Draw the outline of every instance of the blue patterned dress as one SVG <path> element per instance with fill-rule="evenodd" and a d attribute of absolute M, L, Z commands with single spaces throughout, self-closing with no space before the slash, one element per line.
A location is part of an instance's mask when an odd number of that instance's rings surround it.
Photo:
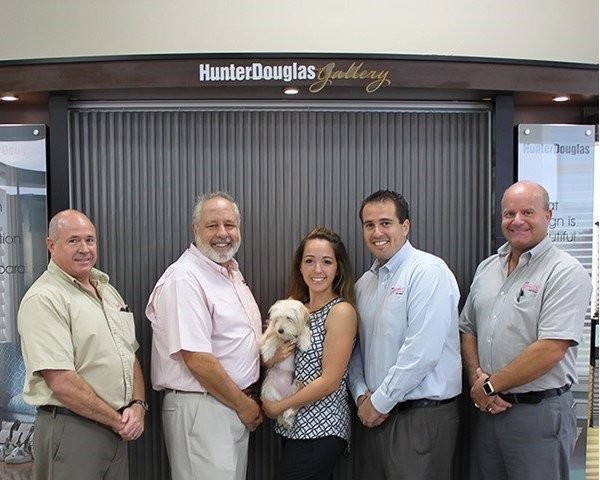
<path fill-rule="evenodd" d="M 347 377 L 347 369 L 338 389 L 329 395 L 313 403 L 300 408 L 292 428 L 288 430 L 277 423 L 275 427 L 275 432 L 290 439 L 312 439 L 330 436 L 337 436 L 349 442 L 350 438 L 350 424 L 351 414 L 348 400 Z M 343 300 L 339 297 L 334 299 L 320 309 L 310 314 L 310 326 L 312 334 L 310 348 L 306 352 L 296 351 L 294 375 L 306 385 L 313 381 L 321 375 L 324 340 L 325 336 L 325 322 L 331 308 Z"/>

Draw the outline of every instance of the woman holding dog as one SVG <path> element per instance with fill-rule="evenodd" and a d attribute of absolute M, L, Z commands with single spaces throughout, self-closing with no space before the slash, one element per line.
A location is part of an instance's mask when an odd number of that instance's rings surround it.
<path fill-rule="evenodd" d="M 316 227 L 303 239 L 294 254 L 290 285 L 290 297 L 303 302 L 310 312 L 311 346 L 307 351 L 296 351 L 294 376 L 303 383 L 303 387 L 293 395 L 278 402 L 263 401 L 263 408 L 268 417 L 275 418 L 289 408 L 299 408 L 294 424 L 289 430 L 276 423 L 274 430 L 284 438 L 282 456 L 275 475 L 276 480 L 324 480 L 329 478 L 339 458 L 346 449 L 350 438 L 351 416 L 346 382 L 348 365 L 357 332 L 357 316 L 354 306 L 354 279 L 348 255 L 339 235 L 324 227 Z M 284 347 L 279 358 L 292 354 L 294 349 Z"/>

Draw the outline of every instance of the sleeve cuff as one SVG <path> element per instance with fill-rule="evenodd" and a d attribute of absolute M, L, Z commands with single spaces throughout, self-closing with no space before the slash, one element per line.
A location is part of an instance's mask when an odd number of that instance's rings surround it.
<path fill-rule="evenodd" d="M 371 397 L 371 402 L 376 410 L 382 414 L 386 414 L 395 406 L 397 402 L 391 401 L 385 397 L 383 393 L 379 389 L 373 393 Z"/>
<path fill-rule="evenodd" d="M 358 380 L 360 381 L 357 381 L 351 385 L 351 394 L 356 405 L 358 398 L 359 397 L 365 393 L 368 389 L 365 382 L 362 380 Z"/>

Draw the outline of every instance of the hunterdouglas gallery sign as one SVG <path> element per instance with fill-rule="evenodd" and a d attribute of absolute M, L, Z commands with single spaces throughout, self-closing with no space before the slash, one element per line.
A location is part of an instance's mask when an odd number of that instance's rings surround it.
<path fill-rule="evenodd" d="M 312 81 L 309 87 L 310 93 L 317 93 L 339 80 L 354 81 L 362 83 L 367 93 L 372 93 L 384 86 L 390 85 L 389 70 L 373 70 L 364 67 L 364 62 L 353 62 L 347 67 L 340 67 L 333 61 L 321 66 L 294 62 L 282 65 L 272 65 L 255 62 L 248 64 L 234 64 L 213 66 L 209 63 L 199 64 L 199 82 L 231 82 L 268 81 L 299 82 Z"/>

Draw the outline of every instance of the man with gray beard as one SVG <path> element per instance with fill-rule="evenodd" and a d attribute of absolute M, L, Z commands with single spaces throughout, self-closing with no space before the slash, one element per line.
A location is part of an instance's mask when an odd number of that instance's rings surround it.
<path fill-rule="evenodd" d="M 257 305 L 239 270 L 234 256 L 240 247 L 240 212 L 234 200 L 227 193 L 217 192 L 201 196 L 194 207 L 192 222 L 194 241 L 178 260 L 169 267 L 158 281 L 149 299 L 146 314 L 153 327 L 151 370 L 153 389 L 165 391 L 162 411 L 163 429 L 173 480 L 187 480 L 201 474 L 210 480 L 240 480 L 245 479 L 249 433 L 260 425 L 262 417 L 254 386 L 259 377 L 259 341 L 261 334 L 261 316 Z"/>

